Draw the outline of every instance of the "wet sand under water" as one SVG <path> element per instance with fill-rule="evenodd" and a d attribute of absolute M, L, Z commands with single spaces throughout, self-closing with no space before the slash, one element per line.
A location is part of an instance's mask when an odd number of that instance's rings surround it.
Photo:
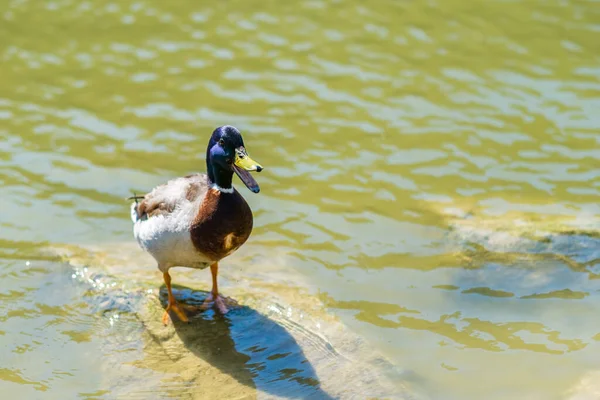
<path fill-rule="evenodd" d="M 422 359 L 398 359 L 386 353 L 386 336 L 373 340 L 340 317 L 340 304 L 331 306 L 329 297 L 317 291 L 284 253 L 267 252 L 260 245 L 247 246 L 221 264 L 220 290 L 241 303 L 224 317 L 211 310 L 188 311 L 191 321 L 163 326 L 160 320 L 166 304 L 166 289 L 152 259 L 131 242 L 91 245 L 51 245 L 23 265 L 8 264 L 3 281 L 11 290 L 3 305 L 9 310 L 0 334 L 15 345 L 11 359 L 10 348 L 0 354 L 13 365 L 13 373 L 0 372 L 10 395 L 30 397 L 69 392 L 83 398 L 138 398 L 142 399 L 223 397 L 230 398 L 332 398 L 448 399 L 427 376 L 415 372 Z M 532 384 L 543 384 L 554 376 L 573 383 L 550 398 L 555 399 L 583 400 L 599 398 L 600 336 L 597 321 L 584 316 L 592 314 L 600 288 L 600 236 L 595 222 L 585 225 L 551 221 L 506 220 L 465 213 L 441 213 L 449 228 L 443 241 L 458 268 L 448 267 L 434 277 L 444 298 L 437 300 L 447 315 L 424 325 L 410 309 L 403 310 L 395 320 L 385 309 L 356 315 L 356 320 L 367 319 L 401 330 L 408 328 L 423 332 L 413 343 L 427 348 L 427 331 L 435 331 L 466 352 L 485 351 L 496 363 L 481 363 L 488 379 L 475 383 L 459 370 L 453 377 L 460 385 L 471 385 L 471 392 L 494 399 L 523 389 L 517 384 L 504 381 L 497 371 L 507 368 L 520 371 Z M 210 286 L 210 272 L 178 268 L 171 270 L 176 298 L 194 309 L 202 303 Z M 545 362 L 545 368 L 536 370 L 531 364 L 516 362 L 514 348 Z M 12 301 L 29 304 L 29 308 L 9 308 Z M 586 366 L 585 370 L 568 367 L 574 363 Z M 503 391 L 490 391 L 490 387 L 504 387 Z M 76 372 L 86 370 L 84 381 Z M 520 398 L 543 399 L 534 395 Z"/>
<path fill-rule="evenodd" d="M 592 217 L 582 220 L 547 217 L 538 221 L 525 218 L 464 213 L 449 209 L 444 214 L 449 226 L 447 238 L 457 249 L 457 263 L 462 267 L 449 274 L 443 288 L 447 293 L 447 301 L 462 310 L 441 323 L 452 324 L 455 318 L 462 331 L 471 333 L 472 341 L 458 341 L 466 349 L 484 349 L 499 354 L 512 348 L 535 353 L 545 364 L 543 370 L 529 363 L 519 362 L 509 354 L 497 358 L 494 365 L 481 365 L 483 369 L 489 370 L 490 380 L 474 385 L 482 396 L 500 398 L 522 390 L 518 383 L 504 382 L 504 391 L 490 393 L 488 385 L 494 384 L 496 372 L 509 368 L 542 387 L 553 380 L 570 380 L 575 383 L 567 390 L 554 392 L 551 396 L 536 394 L 514 398 L 544 399 L 594 400 L 600 398 L 600 337 L 598 319 L 588 317 L 596 307 L 600 289 L 600 220 Z M 586 365 L 588 370 L 582 374 L 571 367 L 575 364 Z M 509 321 L 501 324 L 494 323 L 495 320 Z M 486 315 L 485 320 L 474 314 Z M 458 385 L 462 377 L 457 374 Z"/>
<path fill-rule="evenodd" d="M 176 321 L 165 328 L 160 321 L 166 302 L 166 290 L 152 260 L 132 243 L 96 246 L 54 247 L 50 250 L 73 268 L 76 280 L 90 286 L 91 300 L 96 311 L 105 314 L 124 312 L 133 314 L 138 323 L 133 334 L 128 330 L 129 340 L 140 341 L 139 351 L 129 364 L 118 358 L 107 365 L 104 385 L 111 393 L 146 396 L 149 390 L 155 396 L 171 395 L 201 398 L 226 394 L 228 398 L 396 398 L 401 399 L 444 398 L 431 384 L 410 370 L 410 360 L 396 366 L 376 351 L 383 344 L 369 342 L 328 312 L 326 297 L 308 292 L 309 282 L 288 265 L 285 255 L 263 257 L 259 245 L 243 250 L 222 264 L 220 280 L 223 292 L 241 303 L 224 317 L 212 310 L 190 312 L 191 324 Z M 444 329 L 450 339 L 467 348 L 502 351 L 508 346 L 550 355 L 576 353 L 585 348 L 590 367 L 588 373 L 571 377 L 575 383 L 569 391 L 556 394 L 556 398 L 577 400 L 594 399 L 600 388 L 595 378 L 600 372 L 594 368 L 593 360 L 600 352 L 597 323 L 576 317 L 589 313 L 578 308 L 589 308 L 600 289 L 596 262 L 600 257 L 600 238 L 593 226 L 578 227 L 556 222 L 541 223 L 445 214 L 449 228 L 446 238 L 448 247 L 455 249 L 456 262 L 463 267 L 448 270 L 444 284 L 448 304 L 464 311 L 454 317 L 470 330 L 480 331 L 475 340 L 463 343 L 461 336 Z M 189 306 L 199 306 L 208 293 L 210 272 L 175 267 L 172 272 L 176 297 Z M 502 327 L 469 316 L 482 310 L 493 319 L 507 312 L 518 317 Z M 575 300 L 567 316 L 564 308 L 553 307 L 553 301 Z M 513 364 L 509 359 L 506 367 L 520 368 L 533 379 L 541 379 L 524 365 Z M 555 373 L 569 373 L 560 366 L 563 361 L 554 357 L 547 361 L 557 363 Z M 409 317 L 400 317 L 398 327 L 408 324 Z M 479 391 L 483 394 L 488 391 L 486 382 L 481 382 Z M 124 365 L 131 365 L 132 371 L 123 374 Z M 114 367 L 120 370 L 118 379 L 110 370 Z M 555 329 L 543 324 L 552 319 Z M 480 296 L 470 300 L 465 294 Z M 503 368 L 501 360 L 495 368 Z"/>
<path fill-rule="evenodd" d="M 316 399 L 377 398 L 412 399 L 425 398 L 418 394 L 414 375 L 393 365 L 360 337 L 343 325 L 338 318 L 328 313 L 319 298 L 304 291 L 296 273 L 285 267 L 285 259 L 255 259 L 251 266 L 241 264 L 244 254 L 224 262 L 220 274 L 222 290 L 240 303 L 223 317 L 212 310 L 188 310 L 190 324 L 175 321 L 166 327 L 160 321 L 166 305 L 166 290 L 152 259 L 137 248 L 135 244 L 114 244 L 109 246 L 55 247 L 48 249 L 74 269 L 73 277 L 82 284 L 90 286 L 88 301 L 92 303 L 96 311 L 116 322 L 120 313 L 132 313 L 140 324 L 127 330 L 125 338 L 117 329 L 114 337 L 106 343 L 106 353 L 114 353 L 112 347 L 124 340 L 141 342 L 135 356 L 128 354 L 131 362 L 123 363 L 122 359 L 105 359 L 103 389 L 115 396 L 147 398 L 149 394 L 158 398 L 173 396 L 193 399 L 210 398 L 312 398 Z M 194 288 L 208 289 L 210 272 L 175 268 L 171 270 L 175 296 L 186 305 L 193 307 L 201 305 L 208 292 Z"/>

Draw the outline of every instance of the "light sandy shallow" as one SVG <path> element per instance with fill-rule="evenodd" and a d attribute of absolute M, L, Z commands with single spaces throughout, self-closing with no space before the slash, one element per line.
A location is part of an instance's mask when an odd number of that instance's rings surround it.
<path fill-rule="evenodd" d="M 223 293 L 239 301 L 240 306 L 223 318 L 210 311 L 190 310 L 191 324 L 175 323 L 166 327 L 160 323 L 166 296 L 164 286 L 152 259 L 140 250 L 135 243 L 113 244 L 53 247 L 50 251 L 72 267 L 79 282 L 88 285 L 100 313 L 109 310 L 125 310 L 134 315 L 137 323 L 124 330 L 106 349 L 112 352 L 119 340 L 139 341 L 140 354 L 126 364 L 117 359 L 106 366 L 107 385 L 116 394 L 144 398 L 161 398 L 171 396 L 194 399 L 226 395 L 230 398 L 373 398 L 408 399 L 439 398 L 426 395 L 424 380 L 405 366 L 396 366 L 375 350 L 376 344 L 368 343 L 329 312 L 317 293 L 310 292 L 316 285 L 295 269 L 285 254 L 275 254 L 257 246 L 249 246 L 222 263 L 220 281 Z M 563 274 L 564 266 L 584 271 L 589 260 L 600 259 L 600 245 L 596 225 L 577 226 L 549 221 L 545 223 L 446 215 L 449 227 L 448 244 L 466 264 L 480 265 L 497 262 L 515 266 L 496 270 L 457 270 L 447 275 L 447 285 L 487 286 L 491 281 L 506 285 L 505 289 L 519 296 L 553 292 L 556 283 L 576 274 Z M 209 288 L 209 272 L 175 268 L 172 273 L 176 296 L 189 305 L 200 305 Z M 600 372 L 591 370 L 577 380 L 560 398 L 575 400 L 600 399 Z M 287 369 L 301 370 L 302 382 L 281 378 Z M 551 317 L 557 310 L 543 302 L 535 313 Z M 578 331 L 594 335 L 594 323 L 578 327 Z M 262 346 L 270 355 L 262 358 L 251 355 Z M 254 362 L 263 363 L 262 372 L 247 367 Z M 282 353 L 287 355 L 284 361 L 276 362 Z M 543 260 L 545 268 L 535 268 Z"/>
<path fill-rule="evenodd" d="M 54 247 L 49 250 L 71 266 L 78 281 L 90 285 L 90 292 L 101 313 L 125 310 L 135 314 L 140 326 L 124 329 L 123 337 L 107 344 L 107 351 L 112 351 L 119 340 L 140 340 L 140 356 L 124 366 L 116 361 L 107 365 L 107 384 L 114 394 L 135 397 L 176 395 L 180 398 L 196 399 L 225 396 L 234 399 L 257 398 L 358 398 L 422 399 L 426 397 L 418 392 L 412 373 L 397 368 L 327 310 L 317 295 L 309 294 L 302 277 L 286 264 L 285 256 L 263 256 L 246 252 L 223 262 L 220 275 L 221 289 L 240 304 L 224 318 L 211 311 L 199 311 L 196 307 L 188 310 L 191 320 L 189 324 L 176 322 L 165 327 L 161 322 L 165 298 L 164 285 L 152 259 L 132 244 L 114 244 L 107 245 Z M 176 268 L 171 270 L 176 296 L 189 305 L 199 305 L 206 295 L 210 276 L 208 272 Z M 248 364 L 253 362 L 251 347 L 261 347 L 272 356 L 257 359 L 264 362 L 263 371 L 250 371 Z M 300 370 L 298 381 L 283 375 L 294 370 Z M 113 372 L 115 368 L 121 370 L 118 379 Z M 283 354 L 287 354 L 283 362 L 276 361 Z"/>
<path fill-rule="evenodd" d="M 590 275 L 585 279 L 598 279 L 598 274 L 593 265 L 600 259 L 600 221 L 595 215 L 573 219 L 547 218 L 535 221 L 517 218 L 496 218 L 471 215 L 460 212 L 446 213 L 451 231 L 449 238 L 460 250 L 475 245 L 472 252 L 466 252 L 465 263 L 483 264 L 487 262 L 502 262 L 516 267 L 502 270 L 505 276 L 495 279 L 499 281 L 512 282 L 510 290 L 523 296 L 539 293 L 547 293 L 551 298 L 557 281 L 566 284 L 565 279 L 572 279 L 571 285 L 577 286 L 575 274 L 564 275 L 557 272 L 553 264 L 566 265 L 571 271 Z M 573 387 L 561 394 L 556 397 L 568 400 L 600 400 L 600 370 L 591 369 L 577 380 Z M 589 323 L 569 328 L 585 333 L 589 331 L 590 341 L 596 341 L 600 339 L 596 329 L 596 320 Z M 537 310 L 538 315 L 543 314 L 553 315 L 552 304 Z M 481 284 L 490 283 L 489 274 L 481 273 L 478 279 Z M 546 268 L 538 268 L 542 260 Z M 563 294 L 554 292 L 554 295 Z"/>

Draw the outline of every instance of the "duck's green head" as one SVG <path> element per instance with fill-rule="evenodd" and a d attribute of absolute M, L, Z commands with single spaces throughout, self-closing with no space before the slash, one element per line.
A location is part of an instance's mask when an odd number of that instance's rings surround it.
<path fill-rule="evenodd" d="M 232 180 L 233 172 L 235 172 L 242 181 L 252 192 L 257 193 L 260 191 L 259 185 L 249 172 L 253 171 L 260 172 L 264 168 L 248 156 L 242 136 L 238 129 L 229 125 L 225 125 L 215 129 L 209 141 L 206 157 L 208 176 L 212 183 L 216 184 L 220 189 L 230 189 Z"/>

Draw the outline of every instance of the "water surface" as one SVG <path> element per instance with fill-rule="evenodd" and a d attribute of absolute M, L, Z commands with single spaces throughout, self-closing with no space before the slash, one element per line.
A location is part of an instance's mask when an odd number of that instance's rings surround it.
<path fill-rule="evenodd" d="M 369 6 L 357 1 L 304 1 L 299 3 L 231 1 L 225 3 L 72 1 L 10 1 L 0 5 L 0 185 L 0 300 L 0 388 L 15 396 L 111 396 L 89 357 L 100 354 L 111 329 L 109 319 L 81 300 L 82 289 L 70 279 L 71 271 L 38 256 L 37 248 L 50 244 L 109 243 L 133 241 L 125 196 L 150 189 L 172 177 L 203 170 L 207 137 L 217 125 L 232 124 L 241 129 L 251 156 L 267 168 L 258 177 L 262 190 L 258 196 L 242 189 L 255 213 L 255 229 L 247 251 L 285 255 L 289 268 L 306 276 L 306 290 L 402 369 L 409 370 L 434 399 L 560 398 L 589 371 L 600 368 L 600 325 L 597 315 L 599 297 L 597 239 L 600 186 L 600 116 L 600 9 L 596 1 L 378 1 Z M 537 227 L 587 231 L 587 236 L 571 235 L 548 244 L 535 235 Z M 528 226 L 531 244 L 494 233 Z M 448 214 L 468 222 L 451 232 Z M 198 289 L 208 288 L 208 274 L 196 273 Z M 149 279 L 161 284 L 159 274 L 149 265 Z M 134 339 L 138 328 L 133 320 L 128 326 Z"/>

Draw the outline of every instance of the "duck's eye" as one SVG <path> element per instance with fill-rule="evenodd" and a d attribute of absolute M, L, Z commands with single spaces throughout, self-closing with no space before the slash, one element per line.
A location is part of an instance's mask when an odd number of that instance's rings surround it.
<path fill-rule="evenodd" d="M 220 146 L 224 146 L 225 144 L 224 140 L 223 139 L 219 139 L 219 144 Z"/>

